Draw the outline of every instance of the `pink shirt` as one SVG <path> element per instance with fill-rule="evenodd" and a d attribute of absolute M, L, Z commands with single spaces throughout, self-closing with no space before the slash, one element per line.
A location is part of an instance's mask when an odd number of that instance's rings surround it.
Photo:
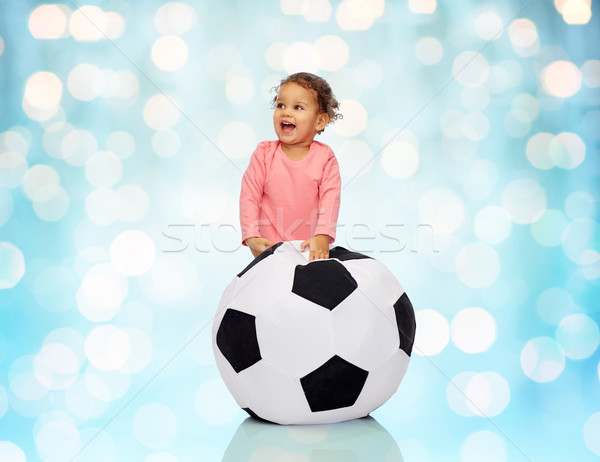
<path fill-rule="evenodd" d="M 264 141 L 258 145 L 242 178 L 240 201 L 240 218 L 243 242 L 250 237 L 262 237 L 274 242 L 297 240 L 305 240 L 317 234 L 327 234 L 334 242 L 340 202 L 341 183 L 338 164 L 331 148 L 325 144 L 313 141 L 306 156 L 298 161 L 293 161 L 283 152 L 279 141 Z"/>

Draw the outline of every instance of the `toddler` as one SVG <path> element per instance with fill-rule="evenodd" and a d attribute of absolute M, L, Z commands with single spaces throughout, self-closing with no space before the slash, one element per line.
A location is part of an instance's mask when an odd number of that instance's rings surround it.
<path fill-rule="evenodd" d="M 309 246 L 309 261 L 329 257 L 329 244 L 334 241 L 340 202 L 341 183 L 338 164 L 333 152 L 329 146 L 314 140 L 315 135 L 322 133 L 327 125 L 343 117 L 338 111 L 339 105 L 328 83 L 323 78 L 303 72 L 294 74 L 281 81 L 276 88 L 277 94 L 273 100 L 273 124 L 278 140 L 259 143 L 243 176 L 240 197 L 240 216 L 243 244 L 248 246 L 255 257 L 267 248 L 281 241 L 302 240 L 301 251 Z"/>

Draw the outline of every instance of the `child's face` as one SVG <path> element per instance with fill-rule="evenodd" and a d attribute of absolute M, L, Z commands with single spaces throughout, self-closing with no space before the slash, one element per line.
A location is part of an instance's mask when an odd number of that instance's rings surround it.
<path fill-rule="evenodd" d="M 305 88 L 295 83 L 291 82 L 283 85 L 280 89 L 277 99 L 273 117 L 274 127 L 276 133 L 282 144 L 289 146 L 309 146 L 316 134 L 326 126 L 328 119 L 327 114 L 321 113 L 319 110 L 316 91 Z"/>

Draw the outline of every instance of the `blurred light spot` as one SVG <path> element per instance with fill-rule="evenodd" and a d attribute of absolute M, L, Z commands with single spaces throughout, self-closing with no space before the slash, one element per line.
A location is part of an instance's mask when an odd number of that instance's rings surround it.
<path fill-rule="evenodd" d="M 576 310 L 574 302 L 570 294 L 565 289 L 557 287 L 552 287 L 543 291 L 536 299 L 536 310 L 541 319 L 547 323 L 552 324 L 558 324 L 562 319 Z"/>
<path fill-rule="evenodd" d="M 126 25 L 124 18 L 118 13 L 109 11 L 105 13 L 106 26 L 105 33 L 106 37 L 110 39 L 115 39 L 120 37 L 124 34 Z"/>
<path fill-rule="evenodd" d="M 256 148 L 256 137 L 254 131 L 248 124 L 241 122 L 231 122 L 223 127 L 220 131 L 217 144 L 221 151 L 228 157 L 234 159 L 249 157 Z"/>
<path fill-rule="evenodd" d="M 44 345 L 34 360 L 34 372 L 37 379 L 44 387 L 50 390 L 58 390 L 65 389 L 72 385 L 77 378 L 80 366 L 79 360 L 73 351 L 65 345 L 60 343 L 51 343 Z"/>
<path fill-rule="evenodd" d="M 447 346 L 450 337 L 448 322 L 444 316 L 436 310 L 431 309 L 417 310 L 415 316 L 420 328 L 415 338 L 414 351 L 421 356 L 430 356 L 438 354 Z"/>
<path fill-rule="evenodd" d="M 2 188 L 0 191 L 0 227 L 4 226 L 10 219 L 12 215 L 13 211 L 13 198 L 11 192 L 6 189 Z M 1 170 L 0 173 L 1 176 Z"/>
<path fill-rule="evenodd" d="M 13 443 L 9 441 L 0 441 L 0 459 L 6 462 L 26 462 L 26 458 L 25 454 L 22 449 Z"/>
<path fill-rule="evenodd" d="M 208 380 L 201 384 L 194 397 L 194 407 L 201 420 L 213 426 L 225 425 L 233 421 L 239 414 L 239 407 L 226 388 L 221 380 Z"/>
<path fill-rule="evenodd" d="M 546 209 L 538 220 L 531 224 L 531 232 L 532 236 L 537 243 L 546 247 L 553 247 L 561 245 L 562 235 L 569 221 L 565 215 L 561 211 L 552 209 Z"/>
<path fill-rule="evenodd" d="M 336 13 L 336 20 L 341 29 L 346 30 L 367 30 L 372 26 L 374 17 L 369 8 L 369 2 L 363 2 L 364 8 L 361 8 L 361 2 L 357 0 L 343 0 L 338 6 Z"/>
<path fill-rule="evenodd" d="M 487 60 L 481 53 L 473 51 L 465 51 L 461 53 L 453 60 L 452 71 L 454 77 L 459 84 L 465 87 L 476 87 L 485 83 L 489 76 L 490 72 L 490 67 Z"/>
<path fill-rule="evenodd" d="M 111 371 L 119 369 L 125 364 L 130 354 L 130 346 L 129 339 L 125 331 L 115 326 L 109 325 L 103 325 L 95 328 L 89 333 L 85 341 L 85 351 L 88 359 L 92 365 L 102 371 Z"/>
<path fill-rule="evenodd" d="M 302 8 L 305 3 L 307 3 L 307 0 L 300 0 L 302 1 L 294 0 L 280 0 L 280 7 L 283 14 L 288 15 L 302 15 Z"/>
<path fill-rule="evenodd" d="M 490 417 L 501 414 L 507 406 L 510 400 L 510 387 L 507 381 L 499 374 L 493 371 L 473 375 L 467 384 L 465 390 L 465 394 L 467 398 L 467 405 L 475 415 Z"/>
<path fill-rule="evenodd" d="M 175 125 L 179 119 L 180 113 L 178 109 L 172 101 L 171 98 L 161 93 L 153 96 L 149 99 L 144 106 L 143 113 L 144 120 L 149 127 L 157 130 L 164 129 L 168 129 Z"/>
<path fill-rule="evenodd" d="M 595 199 L 588 193 L 584 191 L 572 191 L 565 201 L 565 209 L 567 216 L 573 220 L 581 218 L 592 218 L 595 211 Z"/>
<path fill-rule="evenodd" d="M 474 412 L 467 402 L 465 390 L 471 379 L 477 375 L 477 373 L 470 371 L 465 371 L 457 374 L 452 378 L 446 388 L 446 399 L 450 408 L 457 414 L 460 416 L 465 417 L 473 416 Z"/>
<path fill-rule="evenodd" d="M 539 39 L 536 26 L 531 20 L 524 18 L 513 21 L 508 30 L 510 40 L 516 53 L 524 57 L 531 56 L 537 52 L 539 48 Z"/>
<path fill-rule="evenodd" d="M 562 319 L 556 330 L 556 340 L 563 349 L 565 356 L 571 359 L 584 359 L 590 357 L 597 349 L 600 343 L 600 332 L 597 323 L 591 318 L 584 314 L 571 314 Z"/>
<path fill-rule="evenodd" d="M 168 2 L 160 7 L 157 11 L 155 17 L 155 25 L 158 31 L 162 34 L 168 34 L 183 35 L 193 27 L 196 22 L 197 18 L 196 12 L 192 6 L 188 4 L 179 2 Z"/>
<path fill-rule="evenodd" d="M 152 147 L 154 152 L 159 156 L 165 158 L 173 157 L 178 153 L 181 146 L 181 142 L 178 133 L 172 130 L 157 130 L 152 138 Z"/>
<path fill-rule="evenodd" d="M 378 86 L 381 82 L 383 78 L 383 70 L 381 66 L 377 61 L 371 60 L 365 60 L 358 64 L 354 71 L 354 74 L 358 84 L 365 88 L 373 88 Z"/>
<path fill-rule="evenodd" d="M 340 153 L 337 156 L 341 174 L 343 178 L 352 178 L 363 175 L 372 169 L 373 161 L 373 153 L 369 145 L 361 140 L 350 139 L 343 142 L 335 151 Z"/>
<path fill-rule="evenodd" d="M 317 40 L 314 45 L 316 50 L 319 55 L 320 69 L 327 71 L 335 71 L 339 70 L 346 65 L 349 55 L 349 48 L 346 42 L 341 37 L 330 35 L 325 35 Z"/>
<path fill-rule="evenodd" d="M 418 205 L 419 218 L 421 223 L 431 225 L 435 234 L 444 234 L 453 232 L 458 229 L 464 218 L 465 214 L 464 206 L 461 200 L 452 190 L 443 188 L 428 190 L 421 198 Z"/>
<path fill-rule="evenodd" d="M 85 274 L 77 294 L 77 302 L 79 311 L 87 318 L 95 322 L 100 322 L 109 320 L 117 313 L 128 292 L 128 284 L 127 279 L 110 264 L 106 263 L 101 263 L 94 266 Z"/>
<path fill-rule="evenodd" d="M 538 219 L 546 209 L 546 194 L 544 190 L 536 181 L 526 178 L 521 178 L 513 181 L 506 186 L 502 193 L 502 203 L 504 207 L 513 221 L 520 224 L 527 224 L 532 223 Z"/>
<path fill-rule="evenodd" d="M 66 162 L 72 165 L 80 167 L 84 166 L 89 158 L 97 151 L 98 144 L 94 135 L 90 131 L 77 129 L 69 132 L 62 138 L 61 147 L 62 156 Z"/>
<path fill-rule="evenodd" d="M 404 179 L 410 177 L 418 170 L 419 164 L 419 154 L 416 148 L 411 144 L 404 142 L 392 142 L 383 149 L 381 161 L 383 167 L 387 174 L 394 178 Z"/>
<path fill-rule="evenodd" d="M 25 89 L 23 99 L 23 105 L 28 104 L 33 111 L 27 114 L 35 120 L 46 120 L 53 116 L 58 110 L 58 106 L 62 97 L 63 86 L 61 80 L 53 73 L 45 71 L 39 71 L 29 77 L 25 85 Z"/>
<path fill-rule="evenodd" d="M 29 130 L 25 129 L 20 131 L 10 130 L 5 131 L 0 133 L 0 151 L 10 151 L 19 153 L 25 157 L 29 149 L 29 145 L 31 140 Z M 26 136 L 30 139 L 29 141 L 24 137 Z"/>
<path fill-rule="evenodd" d="M 541 132 L 534 135 L 528 140 L 526 148 L 526 155 L 530 163 L 537 168 L 546 170 L 554 167 L 554 163 L 550 155 L 550 146 L 555 136 L 549 133 Z"/>
<path fill-rule="evenodd" d="M 67 85 L 70 92 L 75 98 L 84 101 L 90 101 L 101 95 L 104 89 L 104 76 L 101 70 L 96 65 L 85 63 L 76 66 L 69 74 Z"/>
<path fill-rule="evenodd" d="M 452 110 L 446 110 L 440 120 L 440 123 L 444 136 L 455 139 L 460 138 L 463 134 L 463 124 L 464 114 L 462 111 L 450 109 Z"/>
<path fill-rule="evenodd" d="M 46 127 L 43 136 L 42 141 L 44 149 L 51 157 L 61 159 L 63 158 L 62 147 L 61 147 L 64 136 L 73 131 L 74 127 L 68 123 L 62 122 L 53 122 Z"/>
<path fill-rule="evenodd" d="M 96 41 L 103 38 L 107 29 L 107 19 L 103 10 L 97 6 L 89 5 L 84 5 L 74 11 L 70 18 L 69 29 L 74 39 L 80 41 Z"/>
<path fill-rule="evenodd" d="M 497 40 L 501 36 L 504 26 L 502 18 L 495 13 L 488 11 L 479 15 L 475 21 L 475 27 L 477 35 L 484 40 Z"/>
<path fill-rule="evenodd" d="M 331 15 L 332 11 L 331 5 L 328 0 L 305 0 L 301 2 L 302 13 L 304 17 L 307 21 L 316 22 L 324 22 L 328 21 Z M 295 0 L 294 3 L 298 3 Z"/>
<path fill-rule="evenodd" d="M 136 276 L 145 273 L 152 265 L 155 259 L 155 246 L 153 240 L 144 232 L 137 230 L 129 230 L 119 234 L 113 241 L 110 247 L 111 262 L 118 271 L 127 276 Z"/>
<path fill-rule="evenodd" d="M 142 406 L 137 410 L 133 418 L 132 424 L 133 430 L 137 440 L 144 446 L 151 448 L 155 448 L 167 446 L 173 439 L 176 435 L 178 426 L 176 414 L 166 406 L 160 403 L 150 403 Z"/>
<path fill-rule="evenodd" d="M 100 370 L 90 365 L 86 370 L 84 375 L 85 379 L 85 385 L 89 393 L 95 398 L 104 402 L 115 401 L 123 397 L 128 390 L 131 384 L 131 375 L 122 367 L 118 370 Z"/>
<path fill-rule="evenodd" d="M 284 70 L 284 65 L 283 61 L 285 52 L 287 48 L 287 44 L 284 42 L 277 42 L 270 45 L 265 52 L 265 59 L 268 66 L 272 69 L 278 71 Z"/>
<path fill-rule="evenodd" d="M 471 354 L 480 353 L 487 350 L 495 341 L 497 336 L 495 319 L 490 313 L 481 308 L 475 307 L 463 309 L 456 314 L 452 320 L 450 326 L 450 331 L 453 343 L 460 349 L 465 352 Z M 481 248 L 487 247 L 479 244 Z"/>
<path fill-rule="evenodd" d="M 479 462 L 483 460 L 487 462 L 507 462 L 507 451 L 504 439 L 499 436 L 495 433 L 490 431 L 479 431 L 470 434 L 463 442 L 461 448 L 461 462 Z"/>
<path fill-rule="evenodd" d="M 50 199 L 43 201 L 35 201 L 33 204 L 33 209 L 38 218 L 44 221 L 53 222 L 60 220 L 66 215 L 69 209 L 70 199 L 65 190 L 61 187 L 59 187 L 58 192 Z"/>
<path fill-rule="evenodd" d="M 58 39 L 66 36 L 67 17 L 70 13 L 70 9 L 64 5 L 50 4 L 45 4 L 34 9 L 30 14 L 28 24 L 29 30 L 34 38 L 39 39 Z"/>
<path fill-rule="evenodd" d="M 8 372 L 9 384 L 11 391 L 20 399 L 26 401 L 35 401 L 40 400 L 48 394 L 48 390 L 40 384 L 33 372 L 33 364 L 36 357 L 28 355 L 17 358 L 10 367 Z M 10 404 L 12 405 L 14 409 L 14 404 Z"/>
<path fill-rule="evenodd" d="M 408 3 L 409 9 L 412 13 L 419 14 L 431 14 L 435 12 L 437 5 L 436 0 L 409 0 Z"/>
<path fill-rule="evenodd" d="M 591 6 L 589 1 L 581 0 L 567 0 L 562 7 L 561 12 L 564 20 L 567 24 L 578 25 L 587 24 L 591 18 L 592 14 Z"/>
<path fill-rule="evenodd" d="M 339 135 L 343 137 L 350 137 L 355 136 L 362 132 L 366 127 L 368 119 L 367 111 L 361 103 L 355 100 L 346 99 L 340 101 L 340 112 L 344 115 L 343 119 L 337 121 L 333 126 L 334 131 Z"/>
<path fill-rule="evenodd" d="M 117 131 L 110 134 L 106 140 L 106 144 L 107 150 L 111 151 L 118 157 L 123 160 L 129 158 L 135 151 L 135 145 L 136 145 L 134 137 L 129 133 L 125 131 Z"/>
<path fill-rule="evenodd" d="M 422 37 L 417 43 L 415 49 L 415 53 L 418 60 L 425 65 L 433 65 L 438 63 L 442 59 L 444 52 L 441 42 L 434 37 Z"/>
<path fill-rule="evenodd" d="M 572 261 L 579 264 L 582 263 L 582 258 L 586 252 L 593 246 L 597 248 L 600 237 L 600 225 L 594 220 L 584 218 L 575 220 L 568 224 L 562 236 L 562 244 L 565 255 Z"/>
<path fill-rule="evenodd" d="M 226 95 L 228 100 L 236 104 L 244 104 L 250 102 L 254 95 L 254 86 L 252 80 L 243 76 L 233 76 L 227 80 L 226 87 Z"/>
<path fill-rule="evenodd" d="M 583 435 L 585 444 L 588 449 L 596 455 L 600 455 L 600 412 L 596 412 L 589 417 L 586 421 L 583 428 Z"/>
<path fill-rule="evenodd" d="M 521 353 L 521 366 L 524 373 L 532 380 L 543 383 L 555 380 L 562 372 L 565 366 L 565 357 L 561 347 L 555 340 L 549 337 L 537 337 L 527 342 Z"/>
<path fill-rule="evenodd" d="M 122 369 L 130 373 L 135 373 L 143 371 L 151 360 L 153 352 L 151 339 L 144 332 L 136 328 L 125 328 L 130 344 L 130 354 L 125 364 Z"/>
<path fill-rule="evenodd" d="M 476 112 L 482 112 L 488 105 L 490 100 L 489 91 L 485 87 L 481 87 L 465 88 L 464 87 L 461 93 L 461 101 L 464 107 L 471 111 Z"/>
<path fill-rule="evenodd" d="M 40 272 L 35 280 L 34 291 L 36 299 L 40 306 L 51 312 L 57 313 L 66 311 L 72 308 L 74 305 L 76 289 L 79 283 L 77 276 L 68 268 L 60 266 L 52 266 Z"/>
<path fill-rule="evenodd" d="M 81 364 L 85 361 L 84 346 L 83 348 L 84 336 L 74 329 L 66 327 L 62 327 L 51 331 L 47 334 L 43 342 L 43 346 L 60 343 L 66 346 L 76 355 L 78 363 Z"/>
<path fill-rule="evenodd" d="M 238 49 L 230 45 L 221 45 L 216 47 L 208 53 L 208 58 L 207 65 L 209 73 L 217 80 L 225 80 L 230 77 L 230 72 L 241 67 L 243 62 L 243 57 Z"/>
<path fill-rule="evenodd" d="M 470 168 L 463 183 L 463 187 L 467 196 L 474 200 L 483 200 L 487 198 L 493 189 L 498 177 L 498 170 L 495 164 L 487 160 L 477 160 Z"/>
<path fill-rule="evenodd" d="M 494 206 L 486 206 L 475 215 L 473 227 L 476 236 L 482 241 L 491 244 L 498 244 L 506 240 L 510 235 L 512 226 L 510 218 L 507 213 L 502 207 Z"/>
<path fill-rule="evenodd" d="M 101 416 L 106 409 L 107 406 L 104 402 L 99 400 L 90 393 L 82 379 L 77 379 L 65 392 L 65 400 L 67 408 L 73 415 L 82 419 L 92 419 Z"/>
<path fill-rule="evenodd" d="M 302 41 L 292 43 L 286 48 L 283 55 L 283 62 L 284 70 L 289 74 L 303 71 L 315 73 L 319 69 L 321 64 L 319 51 L 317 49 L 314 44 Z"/>
<path fill-rule="evenodd" d="M 485 138 L 489 132 L 489 122 L 487 117 L 481 113 L 471 112 L 473 113 L 466 114 L 462 121 L 462 132 L 467 138 L 473 141 L 479 141 Z"/>
<path fill-rule="evenodd" d="M 167 71 L 174 71 L 179 69 L 187 62 L 188 56 L 188 48 L 186 42 L 178 36 L 174 35 L 164 35 L 156 40 L 152 46 L 151 57 L 154 63 L 159 69 Z"/>
<path fill-rule="evenodd" d="M 523 122 L 517 119 L 512 112 L 506 113 L 503 123 L 504 129 L 508 135 L 514 138 L 521 138 L 527 135 L 531 128 L 531 124 L 528 122 Z"/>
<path fill-rule="evenodd" d="M 37 164 L 28 169 L 23 178 L 23 189 L 27 197 L 33 201 L 43 202 L 49 200 L 58 193 L 60 185 L 60 178 L 55 169 L 47 165 Z"/>
<path fill-rule="evenodd" d="M 87 443 L 85 449 L 86 453 L 85 458 L 86 462 L 112 462 L 115 460 L 116 448 L 113 438 L 103 429 L 88 426 L 83 430 L 80 433 L 82 441 Z"/>
<path fill-rule="evenodd" d="M 35 435 L 35 445 L 40 456 L 44 461 L 51 462 L 57 462 L 61 460 L 69 460 L 75 456 L 81 448 L 81 441 L 79 433 L 76 427 L 72 424 L 63 420 L 55 420 L 43 425 Z"/>
<path fill-rule="evenodd" d="M 87 160 L 85 167 L 85 174 L 86 178 L 91 185 L 97 187 L 110 187 L 117 183 L 121 178 L 122 170 L 122 164 L 119 158 L 114 153 L 107 151 L 102 151 L 94 154 Z"/>
<path fill-rule="evenodd" d="M 567 98 L 572 96 L 578 92 L 581 88 L 582 76 L 581 72 L 571 61 L 555 61 L 543 68 L 541 72 L 541 79 L 544 90 L 550 95 L 560 98 Z"/>
<path fill-rule="evenodd" d="M 105 226 L 113 223 L 121 216 L 121 206 L 119 194 L 114 190 L 107 188 L 97 188 L 90 193 L 86 198 L 85 203 L 85 210 L 86 214 L 91 221 L 96 224 Z"/>
<path fill-rule="evenodd" d="M 13 288 L 21 279 L 25 272 L 25 260 L 22 251 L 12 243 L 4 241 L 5 242 L 0 242 L 0 290 Z"/>
<path fill-rule="evenodd" d="M 581 68 L 582 75 L 582 79 L 584 84 L 591 88 L 596 88 L 600 87 L 600 60 L 594 59 L 586 61 Z"/>
<path fill-rule="evenodd" d="M 149 208 L 149 200 L 148 196 L 143 188 L 137 185 L 125 185 L 117 189 L 116 193 L 120 204 L 120 212 L 118 218 L 122 221 L 128 223 L 136 223 L 146 216 Z"/>
<path fill-rule="evenodd" d="M 575 168 L 581 164 L 585 159 L 586 147 L 584 142 L 577 134 L 568 132 L 563 132 L 554 137 L 549 146 L 549 150 L 550 156 L 554 164 L 560 168 L 571 169 Z"/>
<path fill-rule="evenodd" d="M 193 262 L 183 255 L 178 254 L 158 257 L 151 269 L 140 277 L 140 287 L 147 299 L 155 303 L 165 304 L 179 300 L 184 299 L 194 291 L 198 287 L 197 271 Z"/>
<path fill-rule="evenodd" d="M 515 119 L 519 120 L 520 122 L 529 123 L 535 120 L 539 114 L 539 105 L 537 99 L 533 95 L 525 93 L 516 96 L 511 103 L 511 112 Z"/>

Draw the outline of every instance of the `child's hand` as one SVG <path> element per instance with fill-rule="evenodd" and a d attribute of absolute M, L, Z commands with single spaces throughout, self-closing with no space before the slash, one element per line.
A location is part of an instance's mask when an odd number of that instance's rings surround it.
<path fill-rule="evenodd" d="M 313 237 L 302 242 L 300 246 L 300 250 L 303 251 L 308 245 L 310 249 L 309 256 L 309 262 L 318 259 L 325 259 L 329 258 L 329 248 L 330 236 L 322 234 L 318 234 Z"/>
<path fill-rule="evenodd" d="M 255 258 L 268 248 L 274 245 L 274 243 L 264 238 L 256 237 L 246 238 L 245 243 L 250 249 L 252 253 Z"/>

